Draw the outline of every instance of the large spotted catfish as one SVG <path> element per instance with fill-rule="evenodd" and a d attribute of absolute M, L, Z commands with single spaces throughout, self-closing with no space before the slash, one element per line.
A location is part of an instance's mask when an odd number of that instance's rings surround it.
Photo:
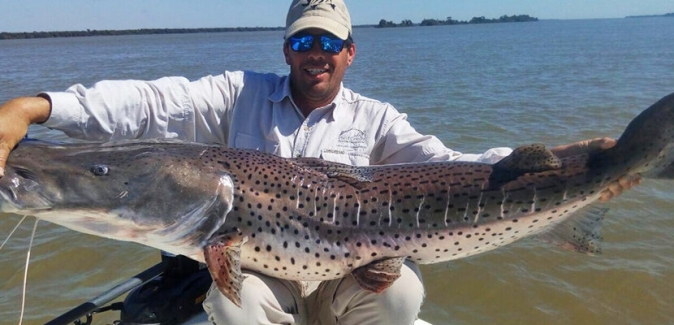
<path fill-rule="evenodd" d="M 82 232 L 119 240 L 133 241 L 205 262 L 220 291 L 235 303 L 240 305 L 241 268 L 250 269 L 275 277 L 293 280 L 324 280 L 353 276 L 364 289 L 379 292 L 386 289 L 398 277 L 401 265 L 406 258 L 421 264 L 441 262 L 486 252 L 536 233 L 560 245 L 591 253 L 598 250 L 598 225 L 603 210 L 591 207 L 578 211 L 596 201 L 609 184 L 626 175 L 638 174 L 653 178 L 669 178 L 673 175 L 674 99 L 673 93 L 659 101 L 636 117 L 629 125 L 615 147 L 602 152 L 559 159 L 541 145 L 531 145 L 519 148 L 495 165 L 461 162 L 442 162 L 356 167 L 309 158 L 285 159 L 260 152 L 165 140 L 59 145 L 36 141 L 22 141 L 10 155 L 4 177 L 0 179 L 1 211 L 34 216 Z"/>

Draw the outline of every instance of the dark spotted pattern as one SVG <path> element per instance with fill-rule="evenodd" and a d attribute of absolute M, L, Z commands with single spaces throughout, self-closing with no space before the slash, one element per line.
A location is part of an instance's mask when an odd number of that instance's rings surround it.
<path fill-rule="evenodd" d="M 169 141 L 133 141 L 102 145 L 71 145 L 61 148 L 25 142 L 10 156 L 5 175 L 0 181 L 3 198 L 17 211 L 96 209 L 115 212 L 123 219 L 139 225 L 138 233 L 151 228 L 154 238 L 169 238 L 174 247 L 189 247 L 190 252 L 211 244 L 214 259 L 240 259 L 242 267 L 284 279 L 317 280 L 340 278 L 363 266 L 359 279 L 367 282 L 373 272 L 399 264 L 405 258 L 422 264 L 441 262 L 484 252 L 563 223 L 576 211 L 596 200 L 603 189 L 623 175 L 637 173 L 655 177 L 670 173 L 672 160 L 674 94 L 653 105 L 632 122 L 616 147 L 602 153 L 557 159 L 540 145 L 522 147 L 502 162 L 492 166 L 478 163 L 446 162 L 364 167 L 354 167 L 312 159 L 285 159 L 259 152 Z M 557 236 L 586 251 L 592 250 L 598 237 L 593 231 L 599 219 L 588 223 L 565 224 L 578 233 Z M 230 266 L 218 272 L 226 285 Z M 396 275 L 386 273 L 376 281 L 392 281 Z M 150 240 L 130 239 L 156 247 L 163 247 Z M 222 235 L 240 240 L 218 240 Z M 236 254 L 227 251 L 231 246 L 237 249 Z M 229 290 L 236 290 L 236 284 L 229 284 Z M 397 261 L 393 263 L 372 263 L 378 261 Z M 157 232 L 156 225 L 167 228 Z M 234 260 L 226 264 L 238 266 Z"/>
<path fill-rule="evenodd" d="M 342 165 L 325 162 L 313 168 L 301 163 L 251 151 L 230 151 L 231 156 L 221 158 L 229 162 L 235 185 L 234 209 L 228 217 L 228 224 L 248 231 L 254 245 L 244 246 L 244 266 L 283 278 L 300 279 L 324 279 L 342 276 L 355 268 L 383 258 L 405 256 L 421 264 L 438 262 L 463 257 L 492 249 L 537 232 L 551 224 L 559 221 L 590 201 L 602 187 L 602 182 L 588 181 L 581 165 L 577 173 L 566 170 L 565 174 L 577 174 L 575 178 L 561 177 L 559 170 L 520 175 L 519 179 L 496 189 L 490 187 L 491 166 L 477 163 L 429 163 L 356 168 L 360 175 L 372 174 L 372 181 L 361 182 L 331 175 L 325 171 L 338 169 Z M 561 209 L 570 202 L 577 203 Z"/>

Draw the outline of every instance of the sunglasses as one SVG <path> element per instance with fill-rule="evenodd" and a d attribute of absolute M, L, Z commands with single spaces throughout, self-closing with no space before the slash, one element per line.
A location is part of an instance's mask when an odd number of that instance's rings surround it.
<path fill-rule="evenodd" d="M 289 37 L 288 41 L 292 50 L 296 52 L 306 52 L 310 51 L 313 46 L 315 39 L 319 38 L 321 48 L 324 52 L 333 53 L 337 53 L 341 52 L 345 45 L 349 46 L 351 41 L 339 39 L 335 36 L 330 34 L 317 36 L 306 34 L 302 35 L 297 35 Z"/>

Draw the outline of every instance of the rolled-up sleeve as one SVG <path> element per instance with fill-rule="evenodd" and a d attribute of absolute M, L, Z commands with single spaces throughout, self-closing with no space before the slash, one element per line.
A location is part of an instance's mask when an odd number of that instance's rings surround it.
<path fill-rule="evenodd" d="M 75 85 L 63 92 L 45 92 L 52 104 L 51 114 L 44 126 L 65 132 L 68 136 L 76 138 L 102 141 L 138 138 L 177 138 L 194 141 L 223 141 L 223 123 L 236 98 L 238 86 L 232 84 L 230 79 L 241 80 L 240 73 L 226 73 L 218 76 L 208 76 L 192 82 L 182 77 L 166 77 L 152 81 L 118 80 L 101 81 L 88 88 L 80 84 Z"/>
<path fill-rule="evenodd" d="M 512 153 L 512 149 L 508 147 L 499 147 L 495 148 L 492 148 L 488 150 L 481 154 L 462 154 L 455 160 L 460 161 L 472 161 L 493 164 Z"/>
<path fill-rule="evenodd" d="M 47 93 L 52 103 L 51 117 L 43 124 L 48 127 L 60 130 L 72 137 L 93 140 L 107 140 L 135 138 L 168 137 L 186 137 L 194 129 L 189 126 L 194 118 L 188 95 L 188 80 L 180 77 L 167 77 L 152 81 L 121 80 L 117 81 L 100 81 L 91 88 L 87 88 L 80 84 L 74 85 L 62 93 Z"/>
<path fill-rule="evenodd" d="M 371 164 L 386 164 L 431 161 L 450 161 L 454 160 L 483 162 L 486 163 L 494 163 L 508 155 L 513 150 L 504 147 L 490 149 L 481 154 L 465 154 L 447 148 L 439 139 L 434 136 L 420 134 L 413 128 L 407 120 L 407 115 L 398 112 L 393 108 L 389 106 L 382 129 L 381 137 L 378 140 L 372 155 Z"/>

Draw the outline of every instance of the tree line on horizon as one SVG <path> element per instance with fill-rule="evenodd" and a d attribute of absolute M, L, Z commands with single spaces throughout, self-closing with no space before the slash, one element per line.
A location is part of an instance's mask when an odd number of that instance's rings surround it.
<path fill-rule="evenodd" d="M 624 18 L 643 18 L 660 17 L 674 17 L 674 12 L 670 13 L 669 13 L 662 15 L 642 15 L 628 16 Z"/>
<path fill-rule="evenodd" d="M 401 21 L 401 23 L 397 24 L 391 21 L 386 21 L 385 19 L 381 19 L 379 24 L 375 26 L 380 28 L 391 27 L 400 27 L 423 26 L 450 25 L 473 24 L 493 23 L 512 22 L 523 22 L 538 21 L 538 18 L 527 15 L 514 15 L 512 16 L 504 15 L 495 19 L 488 19 L 483 16 L 479 17 L 474 17 L 468 21 L 461 21 L 452 19 L 452 17 L 448 17 L 444 20 L 434 19 L 423 19 L 418 25 L 413 23 L 411 20 L 407 19 Z"/>
<path fill-rule="evenodd" d="M 44 38 L 67 37 L 103 36 L 126 35 L 171 34 L 200 33 L 238 32 L 239 31 L 261 31 L 284 30 L 284 27 L 234 27 L 232 28 L 174 28 L 152 29 L 113 30 L 92 30 L 88 29 L 85 31 L 56 31 L 24 32 L 14 33 L 0 32 L 0 40 L 7 39 L 25 39 Z"/>
<path fill-rule="evenodd" d="M 46 38 L 69 37 L 103 36 L 126 35 L 172 34 L 193 33 L 210 33 L 229 32 L 283 30 L 283 27 L 234 27 L 230 28 L 171 28 L 149 29 L 109 30 L 94 30 L 88 29 L 84 31 L 40 31 L 11 33 L 7 32 L 0 32 L 0 40 L 11 39 L 33 39 Z M 486 19 L 484 16 L 480 17 L 475 17 L 469 21 L 462 21 L 454 20 L 449 16 L 446 20 L 424 19 L 419 26 L 447 25 L 501 22 L 528 21 L 536 21 L 539 19 L 525 15 L 517 15 L 509 16 L 505 15 L 497 19 Z M 403 20 L 399 25 L 383 19 L 376 25 L 363 25 L 354 27 L 383 27 L 416 26 L 409 20 Z"/>
<path fill-rule="evenodd" d="M 284 30 L 284 27 L 233 27 L 229 28 L 171 28 L 149 29 L 111 30 L 101 30 L 71 31 L 0 32 L 0 40 L 49 38 L 62 37 L 110 36 L 119 35 L 138 35 L 161 34 L 202 33 L 236 32 L 247 31 L 271 31 Z M 454 20 L 451 16 L 444 20 L 438 19 L 425 19 L 417 25 L 407 18 L 399 24 L 383 19 L 376 25 L 359 25 L 353 27 L 398 27 L 421 26 L 450 25 L 491 23 L 508 22 L 517 22 L 538 21 L 538 18 L 532 17 L 528 15 L 516 15 L 510 16 L 504 15 L 495 19 L 488 19 L 483 16 L 479 17 L 474 17 L 468 21 L 462 21 Z M 674 13 L 668 13 L 663 15 L 631 16 L 625 18 L 660 17 L 674 17 Z"/>

